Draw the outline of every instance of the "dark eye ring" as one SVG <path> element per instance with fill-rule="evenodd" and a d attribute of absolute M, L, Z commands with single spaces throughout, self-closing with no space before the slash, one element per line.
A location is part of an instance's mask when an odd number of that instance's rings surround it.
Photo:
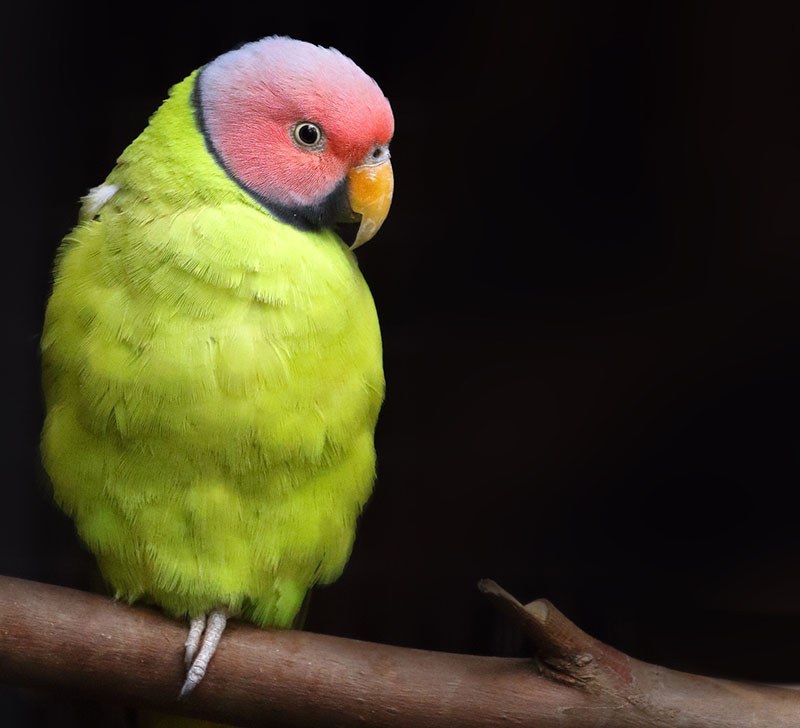
<path fill-rule="evenodd" d="M 321 129 L 317 125 L 310 122 L 301 122 L 294 127 L 294 137 L 298 144 L 304 147 L 314 147 L 318 145 L 322 137 Z"/>

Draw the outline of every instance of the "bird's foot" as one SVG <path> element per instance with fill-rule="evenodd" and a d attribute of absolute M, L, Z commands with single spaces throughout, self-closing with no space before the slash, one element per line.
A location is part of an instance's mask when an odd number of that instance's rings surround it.
<path fill-rule="evenodd" d="M 192 664 L 199 648 L 202 636 L 206 626 L 206 615 L 200 617 L 191 619 L 189 632 L 185 642 L 185 647 L 184 664 L 187 672 Z"/>
<path fill-rule="evenodd" d="M 186 699 L 203 679 L 211 659 L 215 653 L 227 622 L 227 615 L 221 611 L 213 611 L 208 616 L 207 620 L 204 618 L 192 619 L 189 634 L 186 641 L 186 649 L 187 675 L 179 695 L 179 699 Z M 200 640 L 202 634 L 202 645 Z"/>

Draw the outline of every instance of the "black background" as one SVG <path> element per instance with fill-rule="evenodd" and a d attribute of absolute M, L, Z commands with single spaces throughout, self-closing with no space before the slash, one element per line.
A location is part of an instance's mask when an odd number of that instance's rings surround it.
<path fill-rule="evenodd" d="M 104 177 L 173 84 L 204 62 L 243 42 L 277 32 L 339 48 L 377 79 L 394 106 L 397 130 L 392 149 L 397 186 L 394 207 L 380 235 L 358 253 L 382 318 L 388 392 L 378 431 L 379 479 L 347 571 L 338 583 L 315 593 L 307 629 L 420 648 L 494 654 L 520 651 L 474 588 L 479 577 L 493 577 L 524 601 L 545 595 L 588 631 L 636 657 L 687 670 L 747 679 L 800 682 L 800 535 L 798 531 L 800 468 L 800 214 L 800 11 L 795 3 L 533 2 L 522 10 L 496 3 L 447 6 L 297 2 L 206 5 L 14 5 L 4 10 L 2 43 L 3 325 L 4 480 L 0 525 L 0 572 L 84 589 L 95 586 L 92 563 L 65 518 L 49 502 L 35 452 L 42 418 L 37 350 L 54 249 L 76 218 L 78 197 Z M 115 710 L 7 689 L 0 694 L 2 725 L 117 725 Z"/>

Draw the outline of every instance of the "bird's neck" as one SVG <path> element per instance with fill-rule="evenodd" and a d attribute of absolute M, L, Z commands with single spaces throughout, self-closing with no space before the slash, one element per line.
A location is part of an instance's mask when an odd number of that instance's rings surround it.
<path fill-rule="evenodd" d="M 191 100 L 197 74 L 197 70 L 181 82 L 172 87 L 166 100 L 151 118 L 147 127 L 124 151 L 106 183 L 119 184 L 137 192 L 140 199 L 147 199 L 156 207 L 162 204 L 171 211 L 210 204 L 218 205 L 228 202 L 242 203 L 260 210 L 264 210 L 234 183 L 217 163 L 206 147 L 206 143 L 199 127 Z"/>

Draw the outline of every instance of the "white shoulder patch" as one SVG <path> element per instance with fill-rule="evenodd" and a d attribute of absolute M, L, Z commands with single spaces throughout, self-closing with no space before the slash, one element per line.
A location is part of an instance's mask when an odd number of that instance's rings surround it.
<path fill-rule="evenodd" d="M 87 195 L 82 198 L 83 202 L 80 213 L 80 219 L 88 219 L 94 216 L 113 196 L 119 190 L 119 186 L 115 184 L 103 184 L 90 189 Z"/>

